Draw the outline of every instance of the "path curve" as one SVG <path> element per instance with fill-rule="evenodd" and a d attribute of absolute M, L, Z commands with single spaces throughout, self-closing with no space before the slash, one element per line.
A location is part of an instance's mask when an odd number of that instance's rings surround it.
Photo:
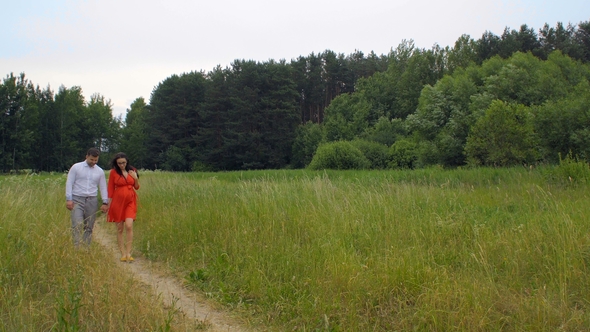
<path fill-rule="evenodd" d="M 207 332 L 246 332 L 247 330 L 239 325 L 237 322 L 226 314 L 207 305 L 202 296 L 185 288 L 179 280 L 173 277 L 164 275 L 156 271 L 150 267 L 150 263 L 140 258 L 131 263 L 121 263 L 120 266 L 134 276 L 135 278 L 154 289 L 156 294 L 159 294 L 166 305 L 171 307 L 173 306 L 183 313 L 189 318 L 198 322 L 206 324 L 208 327 Z M 111 252 L 114 259 L 119 262 L 120 255 L 115 237 L 108 234 L 104 228 L 110 226 L 103 220 L 97 220 L 93 232 L 93 239 Z"/>

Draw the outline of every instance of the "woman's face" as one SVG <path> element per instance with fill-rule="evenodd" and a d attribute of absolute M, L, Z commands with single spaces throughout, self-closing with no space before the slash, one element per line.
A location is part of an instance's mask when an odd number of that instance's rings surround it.
<path fill-rule="evenodd" d="M 127 163 L 127 162 L 126 158 L 118 158 L 116 161 L 119 168 L 123 171 L 125 170 Z"/>

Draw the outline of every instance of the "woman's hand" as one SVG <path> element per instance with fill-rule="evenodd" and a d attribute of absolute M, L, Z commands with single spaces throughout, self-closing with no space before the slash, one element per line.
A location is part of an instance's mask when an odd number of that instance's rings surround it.
<path fill-rule="evenodd" d="M 132 178 L 136 180 L 138 179 L 137 174 L 134 170 L 130 170 L 128 173 Z"/>

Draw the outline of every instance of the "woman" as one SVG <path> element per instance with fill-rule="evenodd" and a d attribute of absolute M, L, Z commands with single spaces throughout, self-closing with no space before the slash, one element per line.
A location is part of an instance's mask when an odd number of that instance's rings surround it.
<path fill-rule="evenodd" d="M 138 175 L 136 169 L 130 165 L 127 156 L 121 152 L 116 154 L 111 163 L 111 168 L 108 183 L 108 197 L 109 197 L 107 222 L 116 222 L 118 231 L 117 238 L 122 257 L 119 259 L 123 262 L 131 262 L 135 260 L 131 255 L 131 251 L 133 236 L 133 223 L 136 217 L 137 207 L 137 196 L 135 190 L 139 189 Z M 126 241 L 123 243 L 123 232 L 124 228 L 126 233 Z"/>

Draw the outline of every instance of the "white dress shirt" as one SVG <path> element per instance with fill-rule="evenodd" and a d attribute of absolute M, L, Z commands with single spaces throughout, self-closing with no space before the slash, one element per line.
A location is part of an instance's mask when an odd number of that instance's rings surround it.
<path fill-rule="evenodd" d="M 90 167 L 86 161 L 82 161 L 73 165 L 69 170 L 66 183 L 66 200 L 72 200 L 72 196 L 90 197 L 97 196 L 99 187 L 104 204 L 108 202 L 107 186 L 104 171 L 97 165 Z"/>

